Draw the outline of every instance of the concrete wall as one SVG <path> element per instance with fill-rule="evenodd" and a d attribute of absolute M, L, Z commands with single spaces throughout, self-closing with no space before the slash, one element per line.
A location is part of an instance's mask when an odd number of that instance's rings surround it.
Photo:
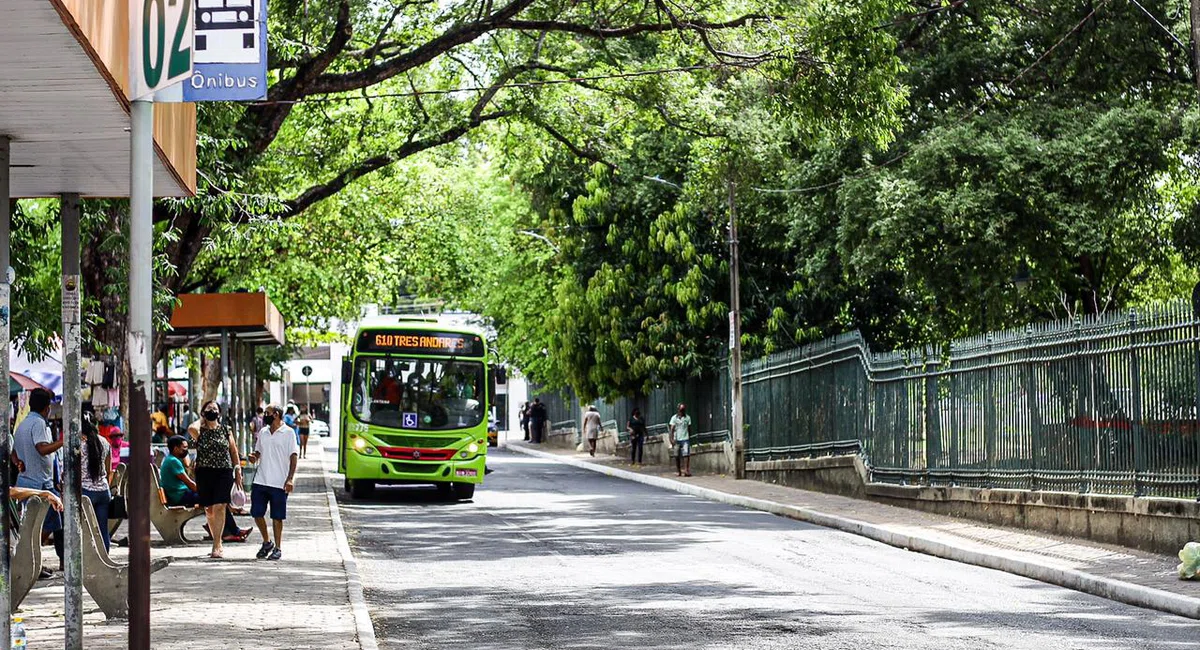
<path fill-rule="evenodd" d="M 799 488 L 838 494 L 946 515 L 967 518 L 990 524 L 1017 527 L 1174 555 L 1186 542 L 1200 540 L 1200 503 L 1189 500 L 1040 491 L 951 487 L 905 486 L 867 482 L 867 469 L 857 455 L 811 459 L 747 462 L 747 478 Z"/>

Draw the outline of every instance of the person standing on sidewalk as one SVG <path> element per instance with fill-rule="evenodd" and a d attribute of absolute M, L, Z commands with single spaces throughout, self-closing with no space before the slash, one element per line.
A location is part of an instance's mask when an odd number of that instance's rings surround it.
<path fill-rule="evenodd" d="M 281 409 L 277 406 L 268 406 L 264 411 L 264 421 L 266 425 L 259 433 L 250 460 L 259 464 L 251 492 L 251 514 L 263 538 L 263 543 L 256 556 L 260 559 L 277 560 L 281 559 L 281 546 L 288 497 L 294 488 L 294 477 L 298 462 L 299 448 L 295 432 L 281 422 Z M 269 538 L 265 518 L 269 504 L 275 542 Z"/>
<path fill-rule="evenodd" d="M 88 498 L 95 513 L 100 535 L 106 549 L 110 549 L 111 543 L 108 523 L 109 519 L 109 509 L 112 499 L 110 484 L 112 471 L 110 462 L 111 456 L 110 445 L 99 433 L 97 428 L 89 416 L 84 416 L 81 428 L 82 441 L 81 450 L 81 493 Z"/>
<path fill-rule="evenodd" d="M 589 447 L 589 454 L 594 457 L 599 434 L 602 424 L 596 405 L 589 405 L 588 409 L 583 418 L 583 428 Z"/>
<path fill-rule="evenodd" d="M 314 418 L 308 410 L 302 410 L 296 421 L 299 437 L 299 450 L 300 458 L 305 458 L 307 446 L 310 434 L 311 422 Z"/>
<path fill-rule="evenodd" d="M 16 487 L 48 491 L 56 497 L 61 497 L 54 484 L 54 458 L 63 445 L 62 439 L 54 442 L 48 420 L 53 394 L 44 388 L 36 388 L 31 393 L 29 399 L 30 412 L 15 429 L 13 436 L 13 453 L 16 457 L 16 465 L 21 468 L 16 483 Z M 48 512 L 43 525 L 43 532 L 52 535 L 55 551 L 61 563 L 63 558 L 63 545 L 62 522 L 57 510 Z"/>
<path fill-rule="evenodd" d="M 686 405 L 680 402 L 676 414 L 669 420 L 669 431 L 673 438 L 676 449 L 677 469 L 677 476 L 690 477 L 690 436 L 691 418 L 686 413 Z"/>
<path fill-rule="evenodd" d="M 640 409 L 635 407 L 633 410 L 627 423 L 627 430 L 629 437 L 631 453 L 631 464 L 635 467 L 640 467 L 643 461 L 644 445 L 645 438 L 647 431 L 645 421 L 640 412 Z"/>
<path fill-rule="evenodd" d="M 547 417 L 546 407 L 540 402 L 540 398 L 535 398 L 529 413 L 529 422 L 531 442 L 535 444 L 539 444 L 543 442 L 543 433 Z"/>
<path fill-rule="evenodd" d="M 220 410 L 216 401 L 208 401 L 201 410 L 202 421 L 196 443 L 197 453 L 195 467 L 195 482 L 197 487 L 198 505 L 204 506 L 209 530 L 214 538 L 210 557 L 216 559 L 223 558 L 223 535 L 214 533 L 223 529 L 226 522 L 226 514 L 231 498 L 231 492 L 235 483 L 243 490 L 239 452 L 233 434 L 219 422 Z"/>
<path fill-rule="evenodd" d="M 530 441 L 529 418 L 529 403 L 525 403 L 521 405 L 519 413 L 520 417 L 519 424 L 523 432 L 523 441 Z"/>

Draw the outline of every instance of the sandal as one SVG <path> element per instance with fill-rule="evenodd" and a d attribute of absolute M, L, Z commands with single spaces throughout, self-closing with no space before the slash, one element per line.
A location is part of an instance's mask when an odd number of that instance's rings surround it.
<path fill-rule="evenodd" d="M 223 550 L 215 550 L 210 553 L 210 559 L 223 559 Z"/>

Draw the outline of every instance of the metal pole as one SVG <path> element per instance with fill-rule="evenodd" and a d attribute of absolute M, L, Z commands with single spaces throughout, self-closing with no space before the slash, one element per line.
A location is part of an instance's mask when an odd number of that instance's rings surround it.
<path fill-rule="evenodd" d="M 10 621 L 11 603 L 11 567 L 10 544 L 12 532 L 6 510 L 10 501 L 10 447 L 9 443 L 11 403 L 7 395 L 0 406 L 0 534 L 3 550 L 0 554 L 0 648 L 9 649 L 11 641 Z M 10 138 L 0 134 L 0 285 L 0 372 L 0 377 L 9 378 L 10 312 L 10 248 L 11 190 L 10 185 Z"/>
<path fill-rule="evenodd" d="M 131 108 L 131 171 L 129 279 L 130 285 L 127 353 L 133 381 L 130 397 L 129 431 L 130 449 L 129 485 L 131 497 L 126 501 L 129 512 L 130 566 L 129 595 L 130 614 L 128 639 L 130 650 L 150 650 L 150 523 L 149 519 L 151 455 L 150 445 L 151 359 L 153 343 L 152 314 L 152 268 L 153 134 L 153 102 L 134 99 Z"/>
<path fill-rule="evenodd" d="M 229 334 L 227 330 L 222 330 L 220 342 L 220 372 L 221 394 L 226 400 L 227 411 L 232 409 L 232 404 L 230 383 L 231 365 L 229 339 Z"/>
<path fill-rule="evenodd" d="M 63 499 L 64 503 L 64 603 L 65 647 L 69 650 L 83 650 L 83 606 L 81 504 L 81 447 L 80 434 L 82 411 L 80 347 L 81 343 L 80 228 L 80 200 L 78 194 L 63 194 L 61 200 L 62 256 L 62 288 L 61 301 L 63 342 L 64 346 L 62 407 L 64 427 Z"/>
<path fill-rule="evenodd" d="M 741 334 L 739 256 L 735 196 L 735 184 L 729 180 L 728 187 L 729 234 L 730 258 L 730 293 L 731 297 L 730 326 L 730 354 L 731 412 L 730 425 L 733 433 L 735 474 L 737 479 L 745 479 L 745 434 L 743 424 L 742 391 L 741 348 L 740 338 Z"/>

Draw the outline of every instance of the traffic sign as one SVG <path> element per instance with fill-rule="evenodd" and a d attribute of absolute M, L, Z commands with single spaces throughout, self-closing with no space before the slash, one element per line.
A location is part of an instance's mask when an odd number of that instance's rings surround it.
<path fill-rule="evenodd" d="M 194 16 L 192 0 L 130 0 L 131 30 L 130 71 L 131 77 L 130 100 L 141 99 L 191 76 L 193 66 L 192 57 L 193 48 Z"/>
<path fill-rule="evenodd" d="M 313 371 L 312 367 L 307 365 L 303 367 L 301 371 L 304 376 L 307 377 L 311 375 Z"/>

